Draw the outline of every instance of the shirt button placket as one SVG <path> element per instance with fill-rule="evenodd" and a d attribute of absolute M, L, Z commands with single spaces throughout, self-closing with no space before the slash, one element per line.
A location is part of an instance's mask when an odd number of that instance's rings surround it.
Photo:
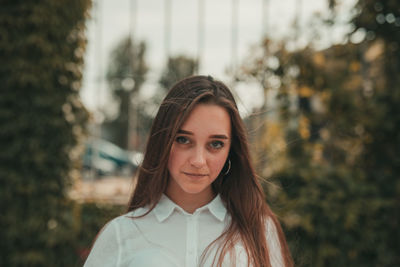
<path fill-rule="evenodd" d="M 197 235 L 198 237 L 197 228 L 197 216 L 193 214 L 194 215 L 191 215 L 187 216 L 187 231 L 186 258 L 186 266 L 188 267 L 197 266 Z"/>

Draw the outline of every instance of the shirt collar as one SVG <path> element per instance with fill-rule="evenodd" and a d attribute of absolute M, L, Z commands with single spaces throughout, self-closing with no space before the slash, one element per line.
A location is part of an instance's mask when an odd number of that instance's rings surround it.
<path fill-rule="evenodd" d="M 175 209 L 180 211 L 186 213 L 185 211 L 171 200 L 163 193 L 157 205 L 155 206 L 154 211 L 156 217 L 159 222 L 162 222 L 168 218 L 172 214 Z M 211 202 L 195 211 L 199 211 L 208 209 L 212 215 L 222 222 L 224 219 L 227 211 L 223 202 L 218 194 Z"/>
<path fill-rule="evenodd" d="M 164 194 L 163 193 L 159 201 L 155 207 L 154 210 L 154 212 L 159 222 L 162 222 L 169 217 L 177 206 L 177 205 Z"/>
<path fill-rule="evenodd" d="M 224 219 L 227 211 L 225 206 L 219 194 L 210 202 L 210 203 L 203 207 L 208 207 L 209 211 L 220 221 L 222 222 Z"/>

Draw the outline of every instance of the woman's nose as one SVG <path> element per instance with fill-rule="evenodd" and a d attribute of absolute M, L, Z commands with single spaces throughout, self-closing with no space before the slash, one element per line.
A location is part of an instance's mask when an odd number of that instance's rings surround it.
<path fill-rule="evenodd" d="M 191 165 L 197 168 L 201 168 L 206 164 L 206 160 L 205 153 L 204 149 L 200 148 L 196 148 L 197 149 L 194 149 L 192 157 L 191 155 L 190 163 Z"/>

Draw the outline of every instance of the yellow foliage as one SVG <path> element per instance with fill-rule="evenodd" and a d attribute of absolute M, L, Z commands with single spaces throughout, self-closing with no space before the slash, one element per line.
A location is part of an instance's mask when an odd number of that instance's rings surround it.
<path fill-rule="evenodd" d="M 326 142 L 330 138 L 331 134 L 329 130 L 325 128 L 324 128 L 320 130 L 320 135 L 322 140 Z"/>
<path fill-rule="evenodd" d="M 326 103 L 329 101 L 332 94 L 333 93 L 331 93 L 329 88 L 325 88 L 327 89 L 323 89 L 325 90 L 319 94 L 322 101 Z"/>
<path fill-rule="evenodd" d="M 325 65 L 326 61 L 325 59 L 325 55 L 323 53 L 319 52 L 313 55 L 313 61 L 317 66 L 321 66 L 321 67 Z"/>
<path fill-rule="evenodd" d="M 275 122 L 269 122 L 265 133 L 262 141 L 263 147 L 269 148 L 270 150 L 279 151 L 283 151 L 285 148 L 284 132 L 280 124 Z"/>
<path fill-rule="evenodd" d="M 310 131 L 309 126 L 310 126 L 310 122 L 308 118 L 304 116 L 301 116 L 299 120 L 299 126 L 298 130 L 300 135 L 303 139 L 309 139 L 310 135 Z"/>
<path fill-rule="evenodd" d="M 365 57 L 366 61 L 371 62 L 375 60 L 383 54 L 384 48 L 384 44 L 381 40 L 377 40 L 379 41 L 374 42 L 374 44 L 369 47 L 365 54 Z"/>
<path fill-rule="evenodd" d="M 363 80 L 361 75 L 353 75 L 343 84 L 343 88 L 350 90 L 355 90 L 359 89 L 362 85 Z"/>
<path fill-rule="evenodd" d="M 322 161 L 323 157 L 323 145 L 320 143 L 316 143 L 314 146 L 313 152 L 313 156 L 312 158 L 313 162 L 318 163 L 320 163 Z"/>
<path fill-rule="evenodd" d="M 262 169 L 263 169 L 262 174 L 268 176 L 268 174 L 277 170 L 283 167 L 285 160 L 286 144 L 284 132 L 283 128 L 279 123 L 271 121 L 267 123 L 267 126 L 262 136 L 261 142 L 262 152 L 261 150 L 262 156 L 267 156 L 269 162 L 268 166 L 263 166 Z"/>
<path fill-rule="evenodd" d="M 359 71 L 361 67 L 361 66 L 360 62 L 356 61 L 352 61 L 349 66 L 350 71 L 355 72 Z"/>
<path fill-rule="evenodd" d="M 310 97 L 312 96 L 314 92 L 311 88 L 306 86 L 303 86 L 299 88 L 299 95 L 302 97 Z"/>

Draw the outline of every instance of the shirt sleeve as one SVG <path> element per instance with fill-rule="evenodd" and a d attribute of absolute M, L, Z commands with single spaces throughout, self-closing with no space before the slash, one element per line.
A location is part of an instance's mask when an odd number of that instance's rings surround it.
<path fill-rule="evenodd" d="M 266 235 L 270 261 L 272 267 L 284 267 L 283 259 L 281 249 L 281 247 L 276 227 L 272 219 L 268 218 L 266 225 L 266 231 L 267 231 Z"/>
<path fill-rule="evenodd" d="M 96 240 L 86 261 L 83 267 L 96 267 L 100 266 L 105 267 L 116 267 L 120 265 L 120 261 L 121 255 L 119 229 L 117 222 L 114 220 L 104 226 L 98 235 Z"/>

